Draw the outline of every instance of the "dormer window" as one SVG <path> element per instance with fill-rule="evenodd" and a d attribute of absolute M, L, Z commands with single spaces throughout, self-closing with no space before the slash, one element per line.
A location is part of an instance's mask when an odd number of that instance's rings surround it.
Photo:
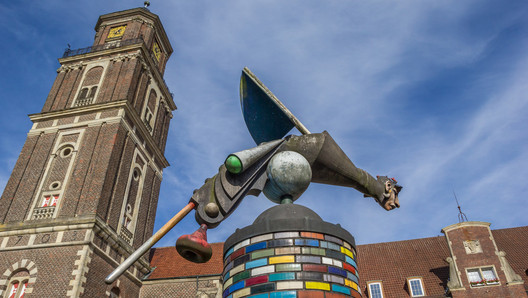
<path fill-rule="evenodd" d="M 499 280 L 497 276 L 493 267 L 489 266 L 487 267 L 483 267 L 466 269 L 468 279 L 471 287 L 477 287 L 489 285 L 494 285 L 499 284 Z"/>
<path fill-rule="evenodd" d="M 368 297 L 373 298 L 383 298 L 383 290 L 381 281 L 377 281 L 375 282 L 368 282 Z"/>
<path fill-rule="evenodd" d="M 420 297 L 425 296 L 425 293 L 421 277 L 416 277 L 412 278 L 409 278 L 408 280 L 408 284 L 411 296 L 412 297 Z"/>

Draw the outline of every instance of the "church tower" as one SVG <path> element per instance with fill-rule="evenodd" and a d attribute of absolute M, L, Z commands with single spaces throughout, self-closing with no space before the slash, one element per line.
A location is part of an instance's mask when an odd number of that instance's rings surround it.
<path fill-rule="evenodd" d="M 100 16 L 95 27 L 95 38 L 92 46 L 76 50 L 67 50 L 59 60 L 60 64 L 55 81 L 40 113 L 29 115 L 33 124 L 0 201 L 0 297 L 90 297 L 138 297 L 141 284 L 141 278 L 150 271 L 148 261 L 144 256 L 112 285 L 105 285 L 104 277 L 152 234 L 163 169 L 169 165 L 164 155 L 169 123 L 176 108 L 171 94 L 163 79 L 166 63 L 172 52 L 172 48 L 158 16 L 143 7 Z"/>

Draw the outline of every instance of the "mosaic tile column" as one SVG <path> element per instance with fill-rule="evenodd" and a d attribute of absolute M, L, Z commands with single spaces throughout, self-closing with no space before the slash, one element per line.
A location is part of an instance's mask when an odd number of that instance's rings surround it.
<path fill-rule="evenodd" d="M 299 298 L 362 297 L 358 288 L 358 275 L 356 261 L 355 241 L 351 234 L 339 226 L 324 221 L 313 211 L 303 206 L 294 204 L 283 204 L 268 209 L 257 218 L 253 224 L 237 231 L 226 240 L 224 248 L 223 298 L 247 297 L 262 298 L 272 298 L 285 297 Z"/>

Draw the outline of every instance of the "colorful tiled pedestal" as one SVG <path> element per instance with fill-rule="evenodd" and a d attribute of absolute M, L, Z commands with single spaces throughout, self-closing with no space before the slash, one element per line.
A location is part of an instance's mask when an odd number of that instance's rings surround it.
<path fill-rule="evenodd" d="M 355 244 L 353 236 L 341 227 L 324 221 L 313 211 L 303 206 L 295 204 L 281 204 L 268 209 L 259 216 L 253 224 L 237 231 L 226 240 L 224 249 L 223 298 L 247 297 L 262 298 L 271 298 L 286 297 L 291 298 L 314 297 L 328 298 L 333 297 L 361 297 L 358 281 Z"/>

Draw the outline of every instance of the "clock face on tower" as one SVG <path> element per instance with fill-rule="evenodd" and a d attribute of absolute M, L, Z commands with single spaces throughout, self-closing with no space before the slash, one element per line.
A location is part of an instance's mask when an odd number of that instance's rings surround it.
<path fill-rule="evenodd" d="M 158 62 L 159 62 L 161 54 L 161 51 L 158 43 L 156 42 L 153 43 L 152 51 L 154 55 L 154 56 Z"/>
<path fill-rule="evenodd" d="M 124 25 L 120 26 L 111 28 L 107 37 L 107 39 L 119 37 L 123 36 L 124 32 L 126 28 L 126 25 Z"/>

